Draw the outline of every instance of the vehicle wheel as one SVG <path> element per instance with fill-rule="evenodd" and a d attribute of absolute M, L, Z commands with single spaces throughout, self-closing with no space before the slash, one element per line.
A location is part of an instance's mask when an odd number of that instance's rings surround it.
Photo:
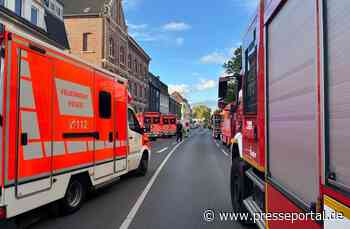
<path fill-rule="evenodd" d="M 146 153 L 144 153 L 141 159 L 139 166 L 137 170 L 138 175 L 143 176 L 145 176 L 147 174 L 148 168 L 148 157 Z"/>
<path fill-rule="evenodd" d="M 60 208 L 61 214 L 66 215 L 71 214 L 79 210 L 83 203 L 85 199 L 86 195 L 86 185 L 79 179 L 72 179 L 70 182 L 66 191 L 65 197 L 61 200 L 60 204 Z"/>
<path fill-rule="evenodd" d="M 248 197 L 247 193 L 248 189 L 249 191 L 250 185 L 244 173 L 245 170 L 244 165 L 245 167 L 244 162 L 239 159 L 233 159 L 233 160 L 231 168 L 231 199 L 233 210 L 236 213 L 249 213 L 244 204 L 243 205 L 243 200 Z M 241 223 L 252 223 L 250 222 L 245 221 Z"/>

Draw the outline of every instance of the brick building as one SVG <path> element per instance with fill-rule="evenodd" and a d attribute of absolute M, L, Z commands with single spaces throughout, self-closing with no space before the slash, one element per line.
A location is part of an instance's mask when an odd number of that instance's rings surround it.
<path fill-rule="evenodd" d="M 122 0 L 62 0 L 64 3 L 64 21 L 66 28 L 71 49 L 71 53 L 85 60 L 119 75 L 129 80 L 129 90 L 133 97 L 132 105 L 138 112 L 146 110 L 147 105 L 148 73 L 150 58 L 147 54 L 137 43 L 133 38 L 129 36 L 122 5 Z"/>

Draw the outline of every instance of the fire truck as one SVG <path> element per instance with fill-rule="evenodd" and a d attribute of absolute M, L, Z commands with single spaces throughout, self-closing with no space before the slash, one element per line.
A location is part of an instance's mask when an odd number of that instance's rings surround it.
<path fill-rule="evenodd" d="M 161 116 L 162 128 L 162 136 L 171 137 L 176 135 L 176 122 L 177 118 L 176 115 L 170 114 L 164 114 Z"/>
<path fill-rule="evenodd" d="M 240 105 L 239 94 L 241 87 L 241 74 L 234 74 L 236 75 L 221 77 L 219 81 L 219 97 L 220 95 L 218 106 L 222 110 L 221 115 L 222 120 L 221 125 L 221 131 L 220 138 L 222 143 L 228 147 L 231 145 L 231 141 L 237 133 L 238 127 L 242 124 L 238 121 L 242 114 L 242 110 Z"/>
<path fill-rule="evenodd" d="M 221 112 L 217 110 L 217 111 L 214 112 L 211 118 L 212 124 L 211 123 L 212 129 L 212 137 L 215 139 L 220 139 L 221 133 L 221 125 L 222 119 Z"/>
<path fill-rule="evenodd" d="M 131 99 L 128 95 L 128 82 L 124 78 L 82 61 L 27 33 L 21 25 L 2 15 L 0 19 L 0 68 L 0 134 L 0 224 L 6 223 L 9 219 L 49 203 L 58 203 L 62 213 L 69 214 L 79 209 L 83 203 L 88 190 L 99 188 L 116 180 L 122 175 L 135 170 L 141 175 L 146 174 L 151 154 L 147 137 L 145 137 L 133 110 L 128 105 Z"/>
<path fill-rule="evenodd" d="M 350 2 L 335 0 L 310 0 L 304 1 L 282 0 L 260 0 L 257 12 L 251 21 L 243 40 L 243 79 L 242 96 L 243 122 L 241 130 L 232 140 L 231 195 L 234 212 L 261 213 L 275 215 L 281 214 L 282 218 L 262 218 L 256 221 L 259 228 L 279 229 L 284 228 L 323 228 L 327 229 L 350 228 L 350 156 L 348 152 L 350 145 L 349 141 L 350 123 L 349 102 L 350 80 L 348 76 L 350 61 L 350 13 Z M 299 213 L 299 218 L 293 222 L 284 216 L 289 213 Z M 324 215 L 321 219 L 306 217 L 304 213 Z M 333 218 L 335 212 L 342 213 L 343 217 L 337 219 Z"/>
<path fill-rule="evenodd" d="M 137 116 L 141 126 L 145 128 L 147 136 L 152 139 L 155 139 L 162 136 L 162 130 L 161 117 L 161 113 L 159 112 L 144 112 L 142 113 L 138 113 Z"/>

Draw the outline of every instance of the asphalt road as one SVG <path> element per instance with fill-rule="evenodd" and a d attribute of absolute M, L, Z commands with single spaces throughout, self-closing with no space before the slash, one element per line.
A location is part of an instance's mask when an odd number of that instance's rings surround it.
<path fill-rule="evenodd" d="M 156 229 L 165 228 L 169 229 L 190 228 L 228 228 L 233 229 L 246 228 L 235 222 L 229 221 L 221 222 L 216 214 L 213 222 L 206 222 L 203 218 L 203 212 L 207 210 L 222 211 L 230 211 L 229 177 L 230 157 L 222 146 L 215 144 L 208 131 L 200 129 L 192 132 L 191 136 L 180 145 L 176 145 L 175 138 L 169 139 L 160 139 L 152 143 L 152 159 L 147 177 L 139 177 L 131 175 L 124 177 L 113 185 L 97 191 L 91 195 L 81 209 L 75 214 L 63 217 L 41 216 L 28 228 L 35 229 L 76 229 L 80 228 L 87 229 Z M 256 228 L 252 226 L 248 228 Z"/>

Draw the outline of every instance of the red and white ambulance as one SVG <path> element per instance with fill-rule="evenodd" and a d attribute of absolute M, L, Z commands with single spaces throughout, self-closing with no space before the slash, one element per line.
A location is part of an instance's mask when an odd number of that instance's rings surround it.
<path fill-rule="evenodd" d="M 164 114 L 161 116 L 162 126 L 162 136 L 171 137 L 176 135 L 176 119 L 177 121 L 176 115 L 170 114 Z"/>
<path fill-rule="evenodd" d="M 150 138 L 154 139 L 162 136 L 162 130 L 161 117 L 161 113 L 159 112 L 142 112 L 144 113 L 139 113 L 138 112 L 137 117 L 142 127 L 145 128 L 147 136 Z"/>
<path fill-rule="evenodd" d="M 36 38 L 27 34 L 20 27 L 1 18 L 2 28 L 0 36 L 1 59 L 0 88 L 0 221 L 8 219 L 44 205 L 57 201 L 64 212 L 69 213 L 76 211 L 82 205 L 87 189 L 97 188 L 113 181 L 122 175 L 135 170 L 144 175 L 147 171 L 151 152 L 146 139 L 133 111 L 129 106 L 128 83 L 125 79 L 75 58 Z"/>

